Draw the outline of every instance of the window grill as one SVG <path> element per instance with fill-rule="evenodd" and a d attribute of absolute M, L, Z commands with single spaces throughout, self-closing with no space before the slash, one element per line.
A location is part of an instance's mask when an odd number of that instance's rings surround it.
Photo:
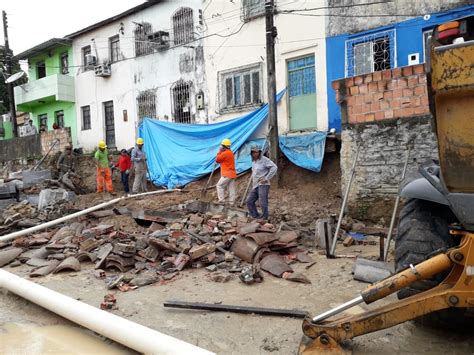
<path fill-rule="evenodd" d="M 65 127 L 64 118 L 64 111 L 62 110 L 55 112 L 55 122 L 58 126 L 59 128 L 63 128 Z"/>
<path fill-rule="evenodd" d="M 229 110 L 258 105 L 262 102 L 261 83 L 261 68 L 259 64 L 258 66 L 247 67 L 226 72 L 220 74 L 220 79 L 221 83 L 220 88 L 220 104 L 221 110 Z"/>
<path fill-rule="evenodd" d="M 109 38 L 109 54 L 111 63 L 118 62 L 120 59 L 120 40 L 118 35 L 113 37 Z"/>
<path fill-rule="evenodd" d="M 61 74 L 68 74 L 69 72 L 69 58 L 68 53 L 65 53 L 61 54 L 61 60 L 60 64 L 61 70 Z"/>
<path fill-rule="evenodd" d="M 394 30 L 389 30 L 346 41 L 346 77 L 350 77 L 369 73 L 377 71 L 387 70 L 396 67 L 396 51 L 395 47 L 396 39 Z"/>
<path fill-rule="evenodd" d="M 194 29 L 193 18 L 193 9 L 184 7 L 179 9 L 178 9 L 172 17 L 173 30 L 174 36 L 174 45 L 184 44 L 190 42 L 195 38 L 193 33 Z"/>
<path fill-rule="evenodd" d="M 189 124 L 194 122 L 194 120 L 191 111 L 191 93 L 192 83 L 180 80 L 174 84 L 171 88 L 171 92 L 173 105 L 173 109 L 174 121 L 178 123 L 185 123 Z"/>
<path fill-rule="evenodd" d="M 152 24 L 145 22 L 140 23 L 136 23 L 134 32 L 135 46 L 135 55 L 140 56 L 149 54 L 153 52 L 153 48 L 148 41 L 148 37 L 152 32 Z"/>
<path fill-rule="evenodd" d="M 87 130 L 91 129 L 91 118 L 90 105 L 81 107 L 82 121 L 82 130 Z"/>
<path fill-rule="evenodd" d="M 92 53 L 91 46 L 89 45 L 87 46 L 86 46 L 81 49 L 82 55 L 82 61 L 83 71 L 85 71 L 93 69 L 93 67 L 89 65 L 88 64 L 87 60 L 87 56 L 91 54 Z"/>
<path fill-rule="evenodd" d="M 137 98 L 138 113 L 139 125 L 145 117 L 150 118 L 156 118 L 157 114 L 156 113 L 156 91 L 153 89 L 140 92 Z"/>
<path fill-rule="evenodd" d="M 110 148 L 115 148 L 116 146 L 115 132 L 114 113 L 114 108 L 113 101 L 108 101 L 103 103 L 104 109 L 105 125 L 105 129 L 106 145 Z"/>
<path fill-rule="evenodd" d="M 241 11 L 242 19 L 245 23 L 246 22 L 258 17 L 265 15 L 265 0 L 243 0 L 242 3 L 242 13 Z"/>

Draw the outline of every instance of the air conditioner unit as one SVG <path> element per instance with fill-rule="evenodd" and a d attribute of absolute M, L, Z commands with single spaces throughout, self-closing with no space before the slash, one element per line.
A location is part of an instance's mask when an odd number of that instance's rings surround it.
<path fill-rule="evenodd" d="M 149 35 L 148 36 L 148 41 L 151 42 L 154 49 L 159 50 L 169 48 L 170 44 L 170 37 L 169 32 L 165 31 L 158 31 L 154 33 Z"/>
<path fill-rule="evenodd" d="M 104 63 L 94 67 L 95 75 L 95 76 L 102 77 L 110 77 L 111 75 L 111 68 L 110 64 L 106 63 Z"/>
<path fill-rule="evenodd" d="M 85 57 L 85 64 L 87 67 L 91 66 L 95 66 L 97 64 L 97 60 L 96 56 L 95 56 L 91 54 L 87 54 Z"/>

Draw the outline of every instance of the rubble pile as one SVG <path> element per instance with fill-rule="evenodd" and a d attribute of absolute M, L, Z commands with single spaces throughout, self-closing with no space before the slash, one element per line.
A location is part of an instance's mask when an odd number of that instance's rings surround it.
<path fill-rule="evenodd" d="M 167 282 L 173 279 L 186 268 L 207 268 L 209 280 L 217 282 L 225 282 L 238 276 L 243 283 L 250 284 L 263 281 L 263 270 L 274 276 L 298 282 L 310 283 L 305 276 L 294 272 L 290 265 L 295 262 L 309 263 L 313 261 L 306 251 L 298 246 L 299 234 L 294 230 L 285 230 L 284 224 L 277 228 L 272 224 L 250 220 L 242 214 L 230 214 L 201 213 L 197 211 L 172 209 L 164 211 L 144 210 L 129 211 L 125 206 L 112 210 L 105 210 L 94 212 L 76 222 L 70 223 L 61 228 L 19 238 L 0 246 L 0 267 L 9 264 L 13 266 L 24 264 L 30 266 L 30 277 L 37 277 L 64 271 L 79 271 L 84 267 L 92 270 L 96 277 L 105 280 L 108 289 L 117 288 L 124 291 L 159 282 Z M 135 232 L 126 232 L 107 223 L 107 219 L 117 217 L 117 215 L 130 216 L 143 228 L 137 228 Z"/>

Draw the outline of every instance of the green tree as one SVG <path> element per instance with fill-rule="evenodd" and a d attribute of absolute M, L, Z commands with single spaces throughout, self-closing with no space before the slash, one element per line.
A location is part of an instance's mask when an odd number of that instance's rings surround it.
<path fill-rule="evenodd" d="M 5 80 L 4 76 L 0 74 L 0 114 L 4 114 L 9 112 L 10 99 L 8 93 L 7 84 L 5 84 Z M 0 46 L 0 67 L 4 73 L 6 68 L 5 57 L 5 53 L 4 46 Z M 13 59 L 13 66 L 12 70 L 14 74 L 15 73 L 21 70 L 18 60 Z M 16 85 L 21 84 L 19 83 L 15 83 Z"/>

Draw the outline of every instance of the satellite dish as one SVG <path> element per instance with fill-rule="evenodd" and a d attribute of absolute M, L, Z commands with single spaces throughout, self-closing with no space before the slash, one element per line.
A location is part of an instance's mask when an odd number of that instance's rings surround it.
<path fill-rule="evenodd" d="M 20 72 L 14 74 L 7 78 L 5 81 L 6 84 L 12 83 L 18 80 L 23 77 L 26 73 L 24 71 L 20 71 Z"/>

